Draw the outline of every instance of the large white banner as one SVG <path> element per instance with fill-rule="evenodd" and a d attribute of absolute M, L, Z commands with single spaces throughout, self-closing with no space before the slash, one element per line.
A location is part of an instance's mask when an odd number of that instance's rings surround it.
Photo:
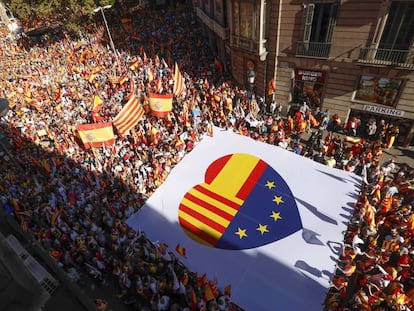
<path fill-rule="evenodd" d="M 232 289 L 232 300 L 245 309 L 255 311 L 320 310 L 335 269 L 335 265 L 343 238 L 343 234 L 359 189 L 360 178 L 353 174 L 330 168 L 280 148 L 256 141 L 229 131 L 214 128 L 214 137 L 206 136 L 171 172 L 164 184 L 160 186 L 142 209 L 126 221 L 133 229 L 145 231 L 150 240 L 166 243 L 173 252 L 178 243 L 186 249 L 186 258 L 180 257 L 185 265 L 201 275 L 205 273 L 209 279 L 217 279 L 220 289 L 231 283 Z"/>

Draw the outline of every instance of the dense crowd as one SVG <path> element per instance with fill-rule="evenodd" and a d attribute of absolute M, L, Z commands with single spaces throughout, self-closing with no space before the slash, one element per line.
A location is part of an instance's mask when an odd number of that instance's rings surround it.
<path fill-rule="evenodd" d="M 116 36 L 116 53 L 111 48 L 103 27 L 85 29 L 80 38 L 74 39 L 62 32 L 45 35 L 38 39 L 24 38 L 18 42 L 4 42 L 0 47 L 0 86 L 9 100 L 11 109 L 1 122 L 2 132 L 9 138 L 10 152 L 2 152 L 0 189 L 2 206 L 6 212 L 14 215 L 25 231 L 31 232 L 60 267 L 76 282 L 86 273 L 99 285 L 114 281 L 121 300 L 135 310 L 239 310 L 231 301 L 231 291 L 217 288 L 216 281 L 190 271 L 180 263 L 180 257 L 166 244 L 149 242 L 144 233 L 129 228 L 124 221 L 138 210 L 165 179 L 173 167 L 209 132 L 212 124 L 291 151 L 327 165 L 363 175 L 364 185 L 346 236 L 343 252 L 325 306 L 327 310 L 360 309 L 370 304 L 376 310 L 403 310 L 402 306 L 410 307 L 409 291 L 412 287 L 412 243 L 413 215 L 411 211 L 413 171 L 406 167 L 397 168 L 393 162 L 380 165 L 382 148 L 389 147 L 387 132 L 376 132 L 365 139 L 336 135 L 335 118 L 326 111 L 304 105 L 295 113 L 285 118 L 280 115 L 280 106 L 274 101 L 267 107 L 261 100 L 231 81 L 225 66 L 215 63 L 214 54 L 200 37 L 200 30 L 191 9 L 182 5 L 162 11 L 139 10 L 132 16 L 112 15 L 111 30 Z M 77 124 L 112 121 L 122 109 L 131 93 L 137 96 L 147 112 L 130 133 L 124 137 L 116 135 L 115 145 L 85 150 L 76 132 Z M 185 81 L 185 92 L 178 98 L 174 97 L 173 110 L 165 119 L 152 116 L 148 108 L 148 92 L 171 93 L 173 88 L 173 66 L 177 61 Z M 92 112 L 94 96 L 100 96 L 105 106 L 96 114 Z M 99 308 L 106 309 L 105 300 L 98 300 Z M 304 142 L 300 138 L 307 132 L 311 138 Z"/>

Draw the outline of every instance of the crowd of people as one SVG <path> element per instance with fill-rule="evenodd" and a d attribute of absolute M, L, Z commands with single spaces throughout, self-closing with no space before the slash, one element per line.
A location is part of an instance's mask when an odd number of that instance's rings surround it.
<path fill-rule="evenodd" d="M 346 235 L 343 254 L 325 304 L 327 310 L 343 310 L 368 306 L 378 306 L 377 310 L 403 310 L 402 306 L 410 307 L 409 291 L 412 287 L 412 263 L 411 236 L 413 225 L 411 207 L 413 198 L 412 183 L 414 172 L 407 167 L 398 168 L 391 162 L 381 166 L 379 159 L 386 144 L 386 137 L 370 137 L 365 140 L 340 136 L 331 131 L 332 119 L 327 111 L 303 107 L 296 113 L 285 118 L 280 115 L 280 105 L 274 102 L 267 107 L 254 95 L 232 81 L 225 66 L 215 64 L 214 54 L 200 36 L 200 30 L 191 8 L 179 5 L 162 11 L 140 10 L 129 11 L 130 16 L 114 14 L 109 17 L 112 32 L 116 35 L 116 51 L 112 50 L 104 27 L 87 26 L 79 38 L 73 38 L 63 32 L 48 34 L 36 39 L 24 38 L 17 42 L 4 42 L 0 47 L 0 85 L 9 101 L 11 109 L 1 122 L 2 133 L 9 138 L 10 148 L 2 153 L 0 186 L 2 207 L 8 213 L 14 215 L 26 232 L 30 232 L 70 278 L 78 282 L 85 273 L 99 285 L 114 281 L 120 299 L 134 310 L 240 310 L 231 300 L 231 291 L 217 288 L 217 280 L 207 280 L 205 275 L 194 273 L 180 263 L 180 256 L 167 245 L 150 241 L 144 234 L 129 227 L 124 222 L 138 210 L 165 179 L 172 168 L 206 135 L 211 135 L 211 124 L 281 147 L 324 164 L 363 175 L 364 184 Z M 114 145 L 85 149 L 76 132 L 77 124 L 112 121 L 121 110 L 130 94 L 135 94 L 147 111 L 127 136 L 117 135 Z M 149 92 L 172 93 L 174 62 L 180 67 L 185 83 L 185 90 L 173 103 L 173 110 L 164 119 L 151 115 L 147 99 Z M 93 99 L 97 95 L 105 102 L 99 113 L 93 112 Z M 104 300 L 98 300 L 98 307 L 103 310 L 108 307 Z M 305 143 L 300 139 L 305 132 L 311 135 Z"/>

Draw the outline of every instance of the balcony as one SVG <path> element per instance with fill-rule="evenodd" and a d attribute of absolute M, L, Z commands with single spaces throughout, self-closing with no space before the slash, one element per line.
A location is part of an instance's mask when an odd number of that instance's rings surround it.
<path fill-rule="evenodd" d="M 360 55 L 358 59 L 358 63 L 363 64 L 377 65 L 384 66 L 391 66 L 405 68 L 414 68 L 414 51 L 410 50 L 381 49 L 379 48 L 365 48 L 360 49 Z"/>
<path fill-rule="evenodd" d="M 259 41 L 246 38 L 238 36 L 233 35 L 232 37 L 231 35 L 231 42 L 233 47 L 243 50 L 247 51 L 247 52 L 255 54 L 259 53 Z"/>
<path fill-rule="evenodd" d="M 202 9 L 197 7 L 196 9 L 196 13 L 201 22 L 217 34 L 218 38 L 219 36 L 221 40 L 228 40 L 230 36 L 230 30 L 229 28 L 219 24 L 219 22 L 217 21 L 212 17 L 206 14 Z"/>
<path fill-rule="evenodd" d="M 328 58 L 330 50 L 331 44 L 330 42 L 312 42 L 298 41 L 297 43 L 297 47 L 296 56 L 304 57 L 321 58 Z"/>

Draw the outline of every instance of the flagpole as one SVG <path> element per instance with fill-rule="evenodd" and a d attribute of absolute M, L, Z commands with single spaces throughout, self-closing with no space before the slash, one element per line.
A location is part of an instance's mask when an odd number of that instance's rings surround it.
<path fill-rule="evenodd" d="M 277 79 L 278 61 L 280 45 L 280 33 L 281 21 L 282 1 L 284 0 L 279 0 L 278 16 L 277 31 L 276 46 L 275 61 L 274 76 L 274 80 L 276 84 Z M 273 98 L 272 96 L 273 101 L 276 101 L 276 93 L 274 90 L 273 94 Z"/>

